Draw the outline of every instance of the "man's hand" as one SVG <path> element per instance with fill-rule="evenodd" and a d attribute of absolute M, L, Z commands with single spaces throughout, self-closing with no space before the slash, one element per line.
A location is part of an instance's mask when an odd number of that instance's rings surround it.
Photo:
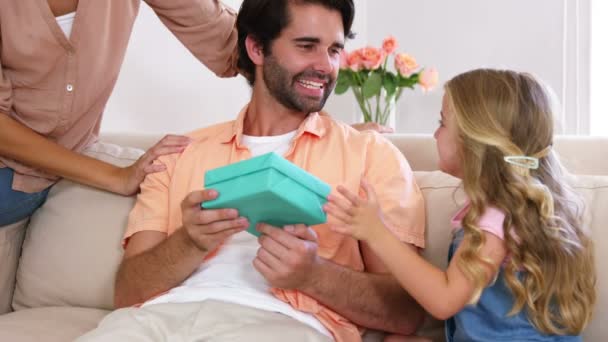
<path fill-rule="evenodd" d="M 120 181 L 116 183 L 118 188 L 109 190 L 124 195 L 129 196 L 138 192 L 140 184 L 145 178 L 147 174 L 163 171 L 166 167 L 162 164 L 154 164 L 154 161 L 160 156 L 169 154 L 182 152 L 192 140 L 186 136 L 170 135 L 166 136 L 149 149 L 133 164 L 127 167 L 120 169 L 119 174 Z"/>
<path fill-rule="evenodd" d="M 318 246 L 316 233 L 311 228 L 301 224 L 293 226 L 286 226 L 282 229 L 265 224 L 260 224 L 257 228 L 262 234 L 259 238 L 260 247 L 256 257 L 253 262 L 254 266 L 273 287 L 288 289 L 301 289 L 308 286 L 314 278 L 313 274 L 316 266 L 320 265 L 320 259 L 317 255 Z"/>
<path fill-rule="evenodd" d="M 181 202 L 183 228 L 196 247 L 205 252 L 211 251 L 227 238 L 232 235 L 246 229 L 249 225 L 248 220 L 243 217 L 239 217 L 237 209 L 217 209 L 213 210 L 201 209 L 201 203 L 212 200 L 218 197 L 217 191 L 210 189 L 192 192 Z"/>

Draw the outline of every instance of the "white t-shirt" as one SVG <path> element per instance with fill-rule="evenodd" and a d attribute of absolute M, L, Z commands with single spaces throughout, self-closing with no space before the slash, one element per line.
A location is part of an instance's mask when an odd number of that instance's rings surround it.
<path fill-rule="evenodd" d="M 276 298 L 270 291 L 270 286 L 260 273 L 254 268 L 252 263 L 259 248 L 259 244 L 256 237 L 247 232 L 241 232 L 228 239 L 220 249 L 217 255 L 203 263 L 192 275 L 181 284 L 165 294 L 146 302 L 143 306 L 162 303 L 173 303 L 198 302 L 208 299 L 214 299 L 284 314 L 312 327 L 332 339 L 331 333 L 311 314 L 296 310 L 290 305 Z M 276 136 L 257 137 L 243 135 L 242 143 L 249 148 L 253 157 L 270 152 L 275 152 L 281 156 L 289 150 L 290 143 L 297 132 L 293 131 L 284 135 Z"/>
<path fill-rule="evenodd" d="M 58 24 L 64 33 L 67 38 L 69 39 L 71 34 L 72 29 L 76 12 L 73 12 L 57 17 L 56 18 Z"/>
<path fill-rule="evenodd" d="M 284 155 L 289 150 L 291 142 L 296 134 L 296 130 L 282 135 L 274 136 L 260 136 L 260 137 L 244 135 L 243 134 L 241 143 L 250 150 L 252 157 L 255 157 L 266 153 L 273 152 L 277 153 L 279 155 Z"/>

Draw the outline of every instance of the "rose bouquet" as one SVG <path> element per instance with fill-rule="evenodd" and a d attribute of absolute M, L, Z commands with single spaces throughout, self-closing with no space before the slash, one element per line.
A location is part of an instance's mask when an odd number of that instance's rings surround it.
<path fill-rule="evenodd" d="M 398 43 L 394 37 L 390 36 L 384 40 L 381 48 L 367 47 L 358 49 L 349 53 L 345 51 L 341 54 L 341 65 L 335 90 L 336 94 L 342 94 L 351 89 L 361 110 L 364 122 L 374 122 L 385 125 L 389 116 L 394 109 L 396 102 L 402 94 L 403 89 L 407 88 L 414 89 L 416 85 L 420 86 L 425 92 L 430 90 L 438 83 L 438 74 L 435 68 L 422 68 L 412 56 L 406 53 L 396 53 Z M 395 73 L 388 69 L 390 56 L 393 56 Z"/>

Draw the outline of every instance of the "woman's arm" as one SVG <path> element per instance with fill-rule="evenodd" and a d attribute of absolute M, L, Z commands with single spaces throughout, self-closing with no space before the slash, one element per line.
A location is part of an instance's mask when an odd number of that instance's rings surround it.
<path fill-rule="evenodd" d="M 218 76 L 225 77 L 235 76 L 237 72 L 236 64 L 238 55 L 237 48 L 236 12 L 216 0 L 187 0 L 183 1 L 163 0 L 145 0 L 162 22 L 194 56 Z"/>
<path fill-rule="evenodd" d="M 123 195 L 131 195 L 137 192 L 140 184 L 148 173 L 164 170 L 164 165 L 154 165 L 153 161 L 160 155 L 181 152 L 190 141 L 188 137 L 174 136 L 167 136 L 150 149 L 132 165 L 128 167 L 119 167 L 72 151 L 51 141 L 16 121 L 7 115 L 0 113 L 0 155 L 13 159 L 22 163 L 42 170 L 48 173 L 62 177 L 80 183 Z"/>

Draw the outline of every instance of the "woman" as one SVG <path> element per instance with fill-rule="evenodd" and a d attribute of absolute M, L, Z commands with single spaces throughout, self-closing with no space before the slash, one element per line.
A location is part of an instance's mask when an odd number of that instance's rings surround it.
<path fill-rule="evenodd" d="M 188 138 L 179 136 L 166 136 L 131 166 L 122 168 L 82 155 L 81 151 L 96 141 L 104 108 L 117 79 L 135 18 L 140 4 L 140 0 L 110 1 L 42 0 L 1 2 L 0 8 L 0 227 L 19 221 L 29 216 L 43 203 L 50 188 L 60 177 L 123 195 L 131 195 L 137 192 L 146 174 L 162 170 L 161 166 L 153 165 L 153 161 L 160 155 L 178 152 L 188 144 Z M 166 25 L 200 61 L 220 76 L 232 76 L 236 74 L 233 52 L 236 45 L 235 14 L 214 0 L 192 0 L 176 2 L 167 0 L 146 1 Z"/>

